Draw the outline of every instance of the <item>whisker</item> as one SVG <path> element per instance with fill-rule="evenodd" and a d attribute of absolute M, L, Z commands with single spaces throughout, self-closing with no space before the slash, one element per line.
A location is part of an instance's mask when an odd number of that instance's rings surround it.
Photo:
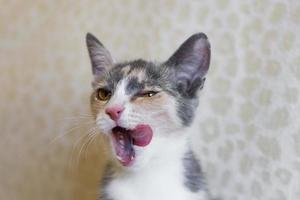
<path fill-rule="evenodd" d="M 98 132 L 94 132 L 93 135 L 92 133 L 90 139 L 86 145 L 85 152 L 84 150 L 85 156 L 85 158 L 87 158 L 87 154 L 90 143 L 91 144 L 95 141 L 95 137 L 96 139 L 98 135 Z"/>
<path fill-rule="evenodd" d="M 69 166 L 73 166 L 75 165 L 74 164 L 76 164 L 72 162 L 76 162 L 76 159 L 73 159 L 75 152 L 75 151 L 81 140 L 82 140 L 88 136 L 88 134 L 84 134 L 82 135 L 77 139 L 73 145 L 73 147 L 71 153 L 70 159 L 68 163 L 69 163 Z M 92 127 L 88 132 L 93 128 L 95 127 Z M 78 165 L 76 165 L 75 166 L 78 168 Z M 78 164 L 78 161 L 77 163 Z"/>
<path fill-rule="evenodd" d="M 89 114 L 78 114 L 80 115 L 77 115 L 73 116 L 75 115 L 68 117 L 61 118 L 64 120 L 65 119 L 69 120 L 67 119 L 73 119 L 82 118 L 80 119 L 92 118 L 93 116 Z"/>
<path fill-rule="evenodd" d="M 73 116 L 69 117 L 64 117 L 56 120 L 60 122 L 63 121 L 63 122 L 67 121 L 75 121 L 75 122 L 88 119 L 89 120 L 93 120 L 93 116 L 90 114 L 76 114 L 76 115 L 74 114 Z"/>
<path fill-rule="evenodd" d="M 84 147 L 89 140 L 91 134 L 94 133 L 95 129 L 95 127 L 92 127 L 85 136 L 84 138 L 86 138 L 84 139 L 88 138 L 88 140 L 86 143 L 86 139 L 81 146 L 78 156 L 76 166 L 79 167 L 79 163 L 81 156 L 82 151 Z"/>
<path fill-rule="evenodd" d="M 89 122 L 88 122 L 77 124 L 76 125 L 71 127 L 70 129 L 65 132 L 61 134 L 59 134 L 52 139 L 48 144 L 50 146 L 58 140 L 72 133 L 76 130 L 81 129 L 79 128 L 84 128 L 84 125 L 91 125 L 95 122 L 91 121 Z"/>

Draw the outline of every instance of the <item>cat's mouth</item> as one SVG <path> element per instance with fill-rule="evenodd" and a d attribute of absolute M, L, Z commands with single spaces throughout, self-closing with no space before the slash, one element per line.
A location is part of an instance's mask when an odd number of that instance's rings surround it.
<path fill-rule="evenodd" d="M 135 159 L 135 151 L 133 147 L 133 145 L 135 145 L 141 147 L 145 147 L 151 142 L 153 134 L 151 127 L 149 125 L 139 124 L 141 125 L 137 125 L 134 129 L 128 129 L 118 126 L 112 129 L 112 134 L 113 146 L 115 150 L 116 156 L 123 166 L 128 166 L 132 165 Z"/>

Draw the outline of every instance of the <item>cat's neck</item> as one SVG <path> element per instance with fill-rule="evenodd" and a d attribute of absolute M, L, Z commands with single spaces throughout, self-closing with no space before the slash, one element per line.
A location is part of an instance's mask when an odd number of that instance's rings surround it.
<path fill-rule="evenodd" d="M 187 137 L 177 137 L 179 138 L 166 139 L 168 140 L 161 145 L 162 146 L 163 146 L 153 160 L 153 161 L 151 165 L 154 167 L 155 166 L 159 167 L 160 166 L 166 166 L 164 165 L 174 166 L 175 163 L 181 163 L 185 153 L 187 152 L 189 148 L 188 141 Z"/>
<path fill-rule="evenodd" d="M 142 171 L 149 171 L 149 169 L 154 169 L 165 168 L 165 166 L 172 167 L 182 163 L 182 159 L 183 160 L 186 153 L 191 150 L 189 139 L 189 135 L 191 131 L 190 129 L 186 129 L 179 131 L 176 134 L 172 133 L 171 136 L 167 137 L 154 138 L 151 145 L 152 145 L 151 150 L 149 147 L 149 152 L 143 152 L 143 157 L 138 158 L 137 163 L 133 166 L 129 168 L 125 168 L 124 172 L 132 174 L 141 172 Z M 160 135 L 165 135 L 164 133 Z"/>

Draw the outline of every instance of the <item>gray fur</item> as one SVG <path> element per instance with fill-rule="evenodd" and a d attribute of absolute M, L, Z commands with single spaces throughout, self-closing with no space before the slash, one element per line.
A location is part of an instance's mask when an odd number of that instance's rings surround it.
<path fill-rule="evenodd" d="M 193 192 L 197 192 L 201 190 L 206 190 L 205 180 L 202 172 L 200 164 L 192 151 L 188 151 L 185 156 L 183 160 L 184 167 L 185 171 L 185 180 L 184 184 L 187 188 Z"/>
<path fill-rule="evenodd" d="M 139 83 L 138 78 L 134 77 L 131 77 L 128 81 L 128 83 L 126 87 L 126 94 L 135 94 L 144 89 L 145 84 L 143 83 L 145 82 L 140 82 Z"/>
<path fill-rule="evenodd" d="M 107 77 L 105 77 L 106 82 L 108 87 L 111 92 L 113 92 L 116 88 L 117 85 L 124 77 L 121 71 L 120 72 L 121 67 L 119 66 L 114 67 L 112 70 L 111 70 L 108 72 Z"/>
<path fill-rule="evenodd" d="M 195 114 L 195 109 L 196 109 L 198 105 L 198 101 L 197 99 L 193 99 L 179 98 L 179 103 L 177 108 L 177 112 L 181 120 L 183 125 L 186 126 L 190 125 L 194 118 Z"/>

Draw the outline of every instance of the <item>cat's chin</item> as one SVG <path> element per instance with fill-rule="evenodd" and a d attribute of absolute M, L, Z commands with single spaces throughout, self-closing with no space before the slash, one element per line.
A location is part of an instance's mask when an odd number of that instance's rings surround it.
<path fill-rule="evenodd" d="M 127 167 L 131 166 L 134 163 L 135 159 L 135 155 L 136 157 L 134 146 L 143 147 L 145 147 L 150 144 L 153 134 L 152 128 L 148 125 L 144 124 L 139 124 L 133 129 L 128 129 L 118 126 L 114 127 L 112 130 L 112 140 L 114 151 L 116 155 L 117 160 L 124 166 Z"/>

